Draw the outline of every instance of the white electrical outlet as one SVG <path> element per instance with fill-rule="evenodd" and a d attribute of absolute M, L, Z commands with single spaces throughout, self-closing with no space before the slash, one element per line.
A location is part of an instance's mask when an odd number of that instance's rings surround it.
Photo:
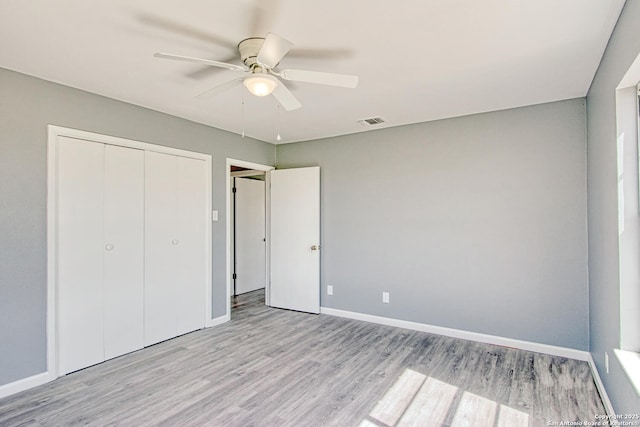
<path fill-rule="evenodd" d="M 333 287 L 332 285 L 328 285 L 327 288 L 327 294 L 329 295 L 333 295 Z"/>
<path fill-rule="evenodd" d="M 389 292 L 383 292 L 382 295 L 382 302 L 385 303 L 389 303 Z"/>
<path fill-rule="evenodd" d="M 605 369 L 607 374 L 609 374 L 609 357 L 607 352 L 605 352 Z"/>

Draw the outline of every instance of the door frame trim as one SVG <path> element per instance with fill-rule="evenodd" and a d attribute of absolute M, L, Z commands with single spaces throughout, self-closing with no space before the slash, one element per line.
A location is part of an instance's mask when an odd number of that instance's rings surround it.
<path fill-rule="evenodd" d="M 48 134 L 47 147 L 47 263 L 47 306 L 46 325 L 47 347 L 47 375 L 50 381 L 60 376 L 57 364 L 58 343 L 57 336 L 57 188 L 57 150 L 59 137 L 67 137 L 146 151 L 150 151 L 197 159 L 205 161 L 205 167 L 207 179 L 206 188 L 206 216 L 210 219 L 212 204 L 212 155 L 200 153 L 101 134 L 48 124 L 47 129 Z M 206 243 L 205 315 L 204 326 L 208 327 L 212 322 L 212 224 L 209 219 L 205 224 Z"/>
<path fill-rule="evenodd" d="M 265 173 L 265 224 L 266 238 L 265 253 L 266 257 L 265 264 L 265 302 L 268 306 L 270 301 L 269 288 L 270 266 L 270 185 L 270 172 L 276 167 L 231 158 L 227 158 L 226 162 L 225 177 L 226 181 L 225 185 L 226 191 L 226 281 L 226 311 L 229 321 L 231 314 L 231 296 L 232 292 L 231 275 L 231 196 L 231 181 L 232 175 L 231 170 L 231 166 L 241 167 Z"/>

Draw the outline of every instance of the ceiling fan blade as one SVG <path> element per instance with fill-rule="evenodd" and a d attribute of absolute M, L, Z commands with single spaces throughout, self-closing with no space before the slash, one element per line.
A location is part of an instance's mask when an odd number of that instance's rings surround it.
<path fill-rule="evenodd" d="M 298 100 L 285 85 L 281 82 L 279 82 L 278 87 L 271 93 L 274 97 L 280 104 L 284 108 L 288 111 L 295 110 L 301 108 L 301 104 Z"/>
<path fill-rule="evenodd" d="M 232 64 L 210 60 L 205 59 L 173 54 L 159 52 L 154 54 L 154 57 L 168 59 L 179 60 L 183 61 L 196 63 L 229 69 L 235 71 L 248 71 L 248 69 L 244 66 Z"/>
<path fill-rule="evenodd" d="M 166 18 L 160 15 L 145 13 L 136 15 L 137 20 L 144 25 L 153 27 L 157 30 L 164 32 L 170 32 L 196 39 L 208 43 L 212 43 L 232 50 L 237 52 L 237 41 L 225 38 L 212 33 L 207 30 L 203 30 L 189 24 L 178 21 L 168 17 Z"/>
<path fill-rule="evenodd" d="M 314 48 L 295 48 L 286 55 L 290 58 L 297 58 L 314 59 L 318 60 L 323 59 L 348 59 L 354 57 L 354 53 L 351 49 L 337 48 L 330 48 L 326 49 Z"/>
<path fill-rule="evenodd" d="M 196 96 L 199 98 L 206 99 L 214 96 L 233 87 L 243 80 L 243 78 L 237 78 L 226 82 L 212 88 Z"/>
<path fill-rule="evenodd" d="M 273 33 L 268 33 L 260 50 L 257 57 L 258 63 L 270 68 L 274 68 L 293 46 L 294 43 Z"/>
<path fill-rule="evenodd" d="M 220 72 L 225 72 L 225 69 L 209 66 L 203 65 L 201 66 L 194 66 L 194 70 L 186 73 L 185 72 L 185 76 L 195 80 L 201 80 Z M 230 55 L 226 58 L 221 61 L 229 63 L 237 59 L 237 54 L 235 55 Z"/>
<path fill-rule="evenodd" d="M 358 76 L 352 75 L 339 74 L 302 70 L 293 70 L 283 70 L 276 74 L 280 77 L 286 80 L 305 82 L 349 88 L 355 88 L 358 84 L 359 79 Z"/>

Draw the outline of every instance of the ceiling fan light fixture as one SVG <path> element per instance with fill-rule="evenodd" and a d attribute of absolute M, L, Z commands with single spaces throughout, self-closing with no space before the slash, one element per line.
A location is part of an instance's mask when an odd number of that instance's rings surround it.
<path fill-rule="evenodd" d="M 246 88 L 254 95 L 259 97 L 270 95 L 276 88 L 278 84 L 278 80 L 274 77 L 267 74 L 260 73 L 258 74 L 252 74 L 243 79 L 243 83 Z"/>

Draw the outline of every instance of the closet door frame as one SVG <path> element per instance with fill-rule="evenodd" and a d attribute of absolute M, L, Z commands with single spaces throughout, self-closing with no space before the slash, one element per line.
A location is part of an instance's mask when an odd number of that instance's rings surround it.
<path fill-rule="evenodd" d="M 63 137 L 73 138 L 146 151 L 150 151 L 197 159 L 205 161 L 207 181 L 206 186 L 206 212 L 202 212 L 209 220 L 205 222 L 206 250 L 206 269 L 205 292 L 205 328 L 215 325 L 211 320 L 212 314 L 212 226 L 211 222 L 212 208 L 211 155 L 152 144 L 53 125 L 48 125 L 47 169 L 47 374 L 47 380 L 51 380 L 60 376 L 58 369 L 57 308 L 57 210 L 58 138 Z"/>

